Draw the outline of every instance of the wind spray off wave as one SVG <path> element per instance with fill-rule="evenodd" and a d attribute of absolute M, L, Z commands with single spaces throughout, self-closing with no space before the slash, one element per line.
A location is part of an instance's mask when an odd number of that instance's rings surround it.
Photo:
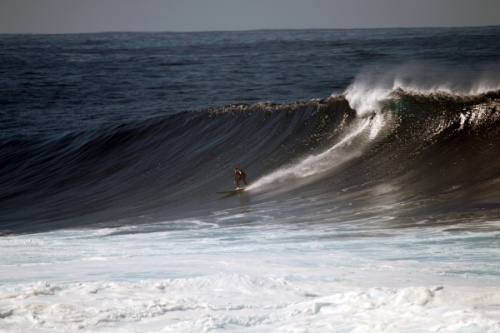
<path fill-rule="evenodd" d="M 346 90 L 344 94 L 351 108 L 355 110 L 359 116 L 381 111 L 386 102 L 397 97 L 398 92 L 428 96 L 443 94 L 453 96 L 474 96 L 500 90 L 500 77 L 494 73 L 500 73 L 498 66 L 490 66 L 491 68 L 478 71 L 451 68 L 434 64 L 419 62 L 394 67 L 368 68 L 359 74 L 354 81 Z"/>

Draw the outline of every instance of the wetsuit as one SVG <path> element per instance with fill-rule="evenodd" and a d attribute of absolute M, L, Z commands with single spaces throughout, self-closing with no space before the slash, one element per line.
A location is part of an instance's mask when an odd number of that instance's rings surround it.
<path fill-rule="evenodd" d="M 238 188 L 239 188 L 239 182 L 242 181 L 243 181 L 245 185 L 248 185 L 246 181 L 246 176 L 245 172 L 241 169 L 239 168 L 235 168 L 234 170 L 235 174 L 235 178 L 234 181 Z"/>

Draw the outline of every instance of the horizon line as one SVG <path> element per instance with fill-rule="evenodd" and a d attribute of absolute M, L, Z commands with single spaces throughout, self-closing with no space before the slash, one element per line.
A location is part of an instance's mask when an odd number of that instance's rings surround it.
<path fill-rule="evenodd" d="M 68 35 L 91 34 L 132 33 L 177 33 L 181 34 L 186 33 L 213 33 L 236 32 L 247 32 L 270 31 L 302 31 L 325 30 L 380 30 L 409 29 L 413 30 L 426 29 L 452 29 L 475 28 L 485 28 L 500 27 L 500 25 L 492 25 L 489 24 L 485 25 L 441 26 L 419 26 L 397 27 L 373 27 L 369 28 L 365 27 L 353 28 L 267 28 L 245 29 L 231 29 L 225 30 L 221 29 L 205 30 L 112 30 L 72 32 L 0 32 L 0 35 Z"/>

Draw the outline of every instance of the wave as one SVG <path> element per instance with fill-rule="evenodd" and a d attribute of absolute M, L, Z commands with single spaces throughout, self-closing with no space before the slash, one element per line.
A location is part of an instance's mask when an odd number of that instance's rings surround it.
<path fill-rule="evenodd" d="M 374 112 L 379 111 L 384 102 L 395 98 L 399 93 L 425 96 L 446 95 L 452 98 L 469 98 L 475 96 L 479 96 L 500 90 L 500 81 L 498 75 L 500 68 L 489 68 L 477 71 L 449 68 L 441 65 L 435 66 L 418 62 L 413 62 L 389 69 L 380 69 L 372 67 L 361 72 L 350 86 L 345 90 L 345 96 L 351 108 L 355 109 L 360 116 Z"/>
<path fill-rule="evenodd" d="M 358 80 L 342 95 L 320 100 L 279 104 L 229 105 L 221 108 L 181 113 L 140 122 L 119 124 L 55 137 L 35 138 L 26 137 L 5 139 L 0 144 L 0 165 L 2 233 L 28 232 L 106 224 L 148 223 L 156 219 L 179 219 L 198 214 L 209 214 L 214 205 L 225 205 L 213 193 L 232 186 L 232 169 L 236 164 L 246 169 L 250 183 L 247 193 L 265 193 L 260 200 L 304 194 L 311 196 L 337 196 L 354 188 L 364 200 L 369 196 L 398 192 L 398 200 L 441 198 L 439 209 L 453 209 L 457 207 L 499 207 L 500 161 L 499 154 L 500 90 L 458 94 L 440 90 L 418 90 L 394 84 L 381 93 L 374 89 L 368 94 L 361 94 L 368 81 Z M 371 187 L 376 192 L 361 192 Z"/>

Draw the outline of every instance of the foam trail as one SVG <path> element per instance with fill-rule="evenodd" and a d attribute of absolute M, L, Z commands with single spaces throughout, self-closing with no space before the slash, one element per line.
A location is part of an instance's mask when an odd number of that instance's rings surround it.
<path fill-rule="evenodd" d="M 310 177 L 328 171 L 345 162 L 353 158 L 362 154 L 364 146 L 374 139 L 379 134 L 385 123 L 384 116 L 379 114 L 372 118 L 368 118 L 360 119 L 342 139 L 327 150 L 317 155 L 309 155 L 298 163 L 278 169 L 278 170 L 258 180 L 247 188 L 249 190 L 260 188 L 271 184 Z M 356 149 L 351 149 L 351 145 L 356 145 Z"/>

